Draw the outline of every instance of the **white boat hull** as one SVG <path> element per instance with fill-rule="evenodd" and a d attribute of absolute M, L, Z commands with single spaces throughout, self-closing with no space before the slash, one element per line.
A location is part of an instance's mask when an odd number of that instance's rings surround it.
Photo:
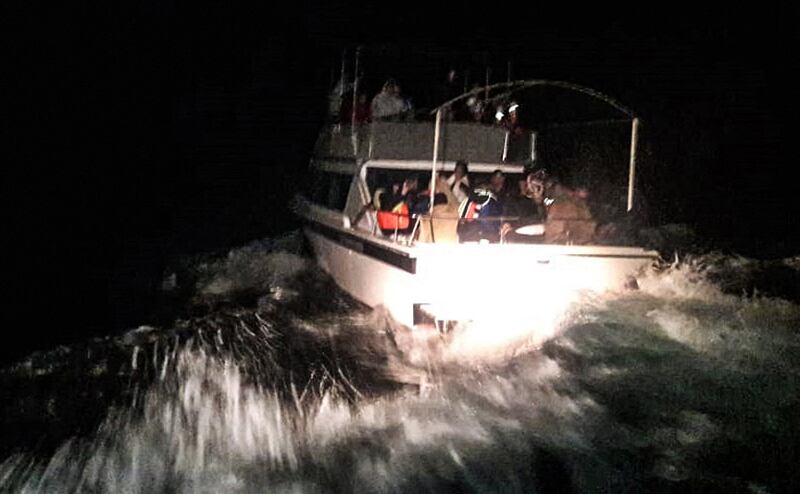
<path fill-rule="evenodd" d="M 505 306 L 534 305 L 538 302 L 547 303 L 560 292 L 622 290 L 634 276 L 658 257 L 655 252 L 633 247 L 508 244 L 419 244 L 412 246 L 399 245 L 346 229 L 320 224 L 312 224 L 305 230 L 319 265 L 333 277 L 337 284 L 355 298 L 372 307 L 384 306 L 397 321 L 410 327 L 418 323 L 418 307 L 437 307 L 438 317 L 453 320 L 466 320 L 488 311 L 503 311 Z"/>

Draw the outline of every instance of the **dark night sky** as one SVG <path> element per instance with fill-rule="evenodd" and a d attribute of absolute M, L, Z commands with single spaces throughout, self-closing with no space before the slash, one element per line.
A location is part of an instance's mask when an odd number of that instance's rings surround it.
<path fill-rule="evenodd" d="M 769 245 L 782 242 L 792 249 L 797 203 L 788 178 L 795 161 L 788 121 L 796 114 L 797 8 L 764 2 L 746 7 L 705 7 L 698 3 L 637 3 L 624 7 L 538 4 L 534 2 L 487 4 L 430 12 L 437 4 L 390 3 L 393 8 L 319 1 L 293 3 L 280 10 L 264 3 L 147 1 L 117 4 L 32 6 L 28 1 L 7 7 L 7 24 L 16 27 L 7 88 L 14 118 L 6 121 L 13 157 L 3 168 L 7 239 L 12 251 L 6 284 L 16 293 L 7 303 L 6 327 L 26 328 L 27 340 L 9 351 L 13 354 L 144 322 L 152 286 L 168 261 L 192 252 L 224 248 L 292 227 L 282 208 L 300 179 L 321 120 L 331 73 L 344 46 L 390 44 L 414 50 L 488 51 L 499 66 L 512 59 L 516 76 L 567 80 L 597 88 L 637 108 L 645 123 L 647 188 L 657 221 L 688 223 L 709 235 L 736 237 L 763 235 Z"/>

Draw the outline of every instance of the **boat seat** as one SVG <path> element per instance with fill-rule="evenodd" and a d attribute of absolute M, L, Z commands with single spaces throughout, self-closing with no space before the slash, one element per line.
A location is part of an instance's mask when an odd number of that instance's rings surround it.
<path fill-rule="evenodd" d="M 433 206 L 433 218 L 424 217 L 420 219 L 419 231 L 417 241 L 428 243 L 458 243 L 457 229 L 459 220 L 457 209 L 447 204 Z"/>

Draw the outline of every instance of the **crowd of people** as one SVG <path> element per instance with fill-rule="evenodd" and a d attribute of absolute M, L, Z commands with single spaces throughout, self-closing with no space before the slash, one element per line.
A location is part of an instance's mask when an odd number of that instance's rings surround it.
<path fill-rule="evenodd" d="M 402 93 L 401 87 L 397 80 L 391 78 L 386 80 L 379 92 L 369 99 L 363 87 L 358 87 L 354 98 L 352 84 L 348 85 L 340 81 L 330 94 L 329 111 L 331 118 L 340 124 L 347 125 L 353 124 L 360 125 L 374 121 L 387 121 L 412 120 L 416 118 L 414 105 L 411 99 Z M 498 125 L 514 133 L 521 133 L 523 129 L 520 123 L 519 112 L 520 105 L 514 101 L 499 103 L 492 108 L 476 83 L 470 90 L 470 96 L 453 102 L 443 112 L 445 120 Z M 457 78 L 457 72 L 450 69 L 445 80 L 435 92 L 433 98 L 436 106 L 451 101 L 464 93 L 464 87 Z"/>
<path fill-rule="evenodd" d="M 337 84 L 330 96 L 329 111 L 331 118 L 342 124 L 347 125 L 351 124 L 360 125 L 373 121 L 388 120 L 400 120 L 406 118 L 413 117 L 414 108 L 411 100 L 403 95 L 399 83 L 393 79 L 388 79 L 383 85 L 380 91 L 369 101 L 367 94 L 362 88 L 358 89 L 354 99 L 352 85 Z"/>
<path fill-rule="evenodd" d="M 379 227 L 384 234 L 405 235 L 413 233 L 415 216 L 426 216 L 433 232 L 433 222 L 447 219 L 454 230 L 452 235 L 438 234 L 439 238 L 446 236 L 462 241 L 571 243 L 583 244 L 592 242 L 597 228 L 588 205 L 586 190 L 568 188 L 542 167 L 527 169 L 512 185 L 500 168 L 487 177 L 471 176 L 466 161 L 458 161 L 451 176 L 437 178 L 435 198 L 430 197 L 430 174 L 408 176 L 403 180 L 376 191 L 372 203 L 377 213 Z M 515 141 L 526 143 L 528 139 L 520 117 L 520 104 L 513 100 L 491 105 L 490 100 L 476 83 L 465 98 L 456 99 L 465 92 L 455 70 L 450 70 L 442 84 L 438 86 L 433 97 L 437 105 L 451 101 L 442 114 L 446 121 L 463 121 L 497 125 L 509 132 L 507 144 L 509 151 Z M 331 96 L 331 112 L 340 124 L 364 124 L 375 121 L 413 120 L 415 109 L 410 99 L 403 95 L 400 85 L 395 79 L 388 79 L 370 101 L 361 87 L 354 94 L 353 87 L 337 86 Z M 543 229 L 524 229 L 528 225 L 544 225 Z"/>
<path fill-rule="evenodd" d="M 588 192 L 583 189 L 572 189 L 565 186 L 543 167 L 527 169 L 513 187 L 509 186 L 506 174 L 501 170 L 496 170 L 486 179 L 472 187 L 467 162 L 458 161 L 452 174 L 448 178 L 438 177 L 434 202 L 434 219 L 449 220 L 448 224 L 457 230 L 452 237 L 462 242 L 478 241 L 499 242 L 531 242 L 585 244 L 594 241 L 597 225 L 588 206 Z M 431 209 L 430 189 L 420 189 L 420 184 L 427 180 L 413 175 L 387 189 L 377 189 L 372 203 L 378 212 L 378 225 L 384 234 L 410 234 L 415 226 L 410 219 L 417 215 L 427 215 Z M 527 225 L 540 227 L 526 230 Z"/>

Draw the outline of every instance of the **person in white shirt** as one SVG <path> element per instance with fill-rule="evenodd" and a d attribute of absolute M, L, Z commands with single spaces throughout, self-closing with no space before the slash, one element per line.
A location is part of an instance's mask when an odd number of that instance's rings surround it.
<path fill-rule="evenodd" d="M 392 79 L 387 80 L 382 89 L 373 99 L 371 103 L 371 114 L 373 119 L 380 120 L 394 118 L 402 114 L 411 110 L 409 103 L 400 96 L 400 86 Z"/>

